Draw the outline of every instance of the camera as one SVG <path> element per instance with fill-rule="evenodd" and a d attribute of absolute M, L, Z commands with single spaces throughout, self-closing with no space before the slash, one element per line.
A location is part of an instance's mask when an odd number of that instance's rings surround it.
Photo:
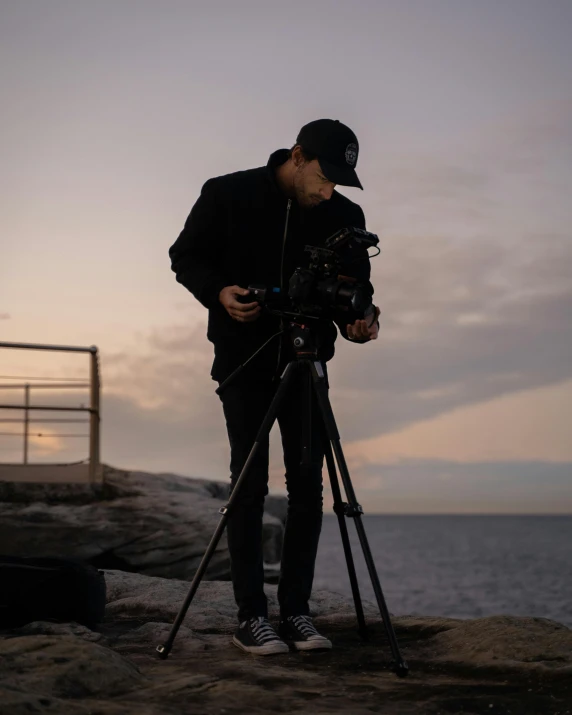
<path fill-rule="evenodd" d="M 379 240 L 377 235 L 359 228 L 349 227 L 340 230 L 328 238 L 322 246 L 305 245 L 304 251 L 310 254 L 308 268 L 297 267 L 289 279 L 287 295 L 278 287 L 254 284 L 248 285 L 249 295 L 239 297 L 240 302 L 246 303 L 256 301 L 273 313 L 298 317 L 321 318 L 333 319 L 334 315 L 343 313 L 348 322 L 352 323 L 360 319 L 366 319 L 374 312 L 370 285 L 342 275 L 351 263 L 367 259 L 363 254 L 371 246 L 377 247 Z"/>

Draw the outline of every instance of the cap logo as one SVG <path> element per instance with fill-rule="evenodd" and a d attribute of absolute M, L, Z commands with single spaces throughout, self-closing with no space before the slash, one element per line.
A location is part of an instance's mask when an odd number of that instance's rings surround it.
<path fill-rule="evenodd" d="M 356 164 L 358 152 L 358 146 L 354 143 L 350 143 L 346 148 L 345 153 L 345 157 L 346 161 L 350 166 L 354 166 Z"/>

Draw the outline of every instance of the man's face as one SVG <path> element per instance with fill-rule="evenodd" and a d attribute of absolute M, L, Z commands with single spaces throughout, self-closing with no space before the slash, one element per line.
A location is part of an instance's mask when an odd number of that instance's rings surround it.
<path fill-rule="evenodd" d="M 317 159 L 307 162 L 301 157 L 298 165 L 297 163 L 294 178 L 294 188 L 298 204 L 305 209 L 310 209 L 316 206 L 323 201 L 330 199 L 334 190 L 336 185 L 326 178 L 321 169 Z"/>

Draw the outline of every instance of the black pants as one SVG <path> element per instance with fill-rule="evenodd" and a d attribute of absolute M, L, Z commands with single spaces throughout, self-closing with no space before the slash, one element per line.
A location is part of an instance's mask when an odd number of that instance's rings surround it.
<path fill-rule="evenodd" d="M 322 521 L 322 470 L 324 458 L 320 416 L 315 396 L 312 392 L 311 421 L 311 446 L 307 453 L 308 463 L 302 465 L 303 427 L 302 413 L 307 401 L 309 370 L 297 368 L 277 416 L 283 447 L 288 503 L 278 594 L 281 617 L 309 614 L 308 602 L 311 594 L 315 563 Z M 268 437 L 259 447 L 228 520 L 227 535 L 231 564 L 231 574 L 239 621 L 255 616 L 267 616 L 267 600 L 263 589 L 264 581 L 262 543 L 262 523 L 264 499 L 268 492 L 269 442 Z M 224 411 L 231 449 L 231 491 L 234 486 L 246 461 L 264 417 L 276 392 L 280 381 L 244 379 L 240 377 L 220 394 Z"/>

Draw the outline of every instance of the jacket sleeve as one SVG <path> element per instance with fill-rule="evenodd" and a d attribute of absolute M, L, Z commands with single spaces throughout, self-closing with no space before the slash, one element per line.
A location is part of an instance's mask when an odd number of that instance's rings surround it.
<path fill-rule="evenodd" d="M 209 309 L 217 304 L 219 293 L 228 284 L 219 267 L 221 255 L 221 245 L 224 241 L 224 235 L 222 230 L 220 209 L 217 205 L 216 186 L 216 179 L 209 179 L 203 186 L 199 197 L 192 209 L 178 238 L 169 250 L 171 268 L 176 275 L 176 280 L 189 290 L 202 305 Z"/>
<path fill-rule="evenodd" d="M 375 291 L 370 281 L 371 266 L 367 248 L 363 247 L 355 249 L 354 258 L 359 260 L 353 261 L 346 266 L 342 266 L 342 274 L 351 277 L 356 278 L 358 282 L 362 282 L 369 286 L 372 296 Z M 336 311 L 333 318 L 343 338 L 353 343 L 362 343 L 369 342 L 369 339 L 352 339 L 348 338 L 346 327 L 348 323 L 345 319 L 342 311 Z M 356 228 L 366 230 L 365 217 L 362 209 L 358 205 L 358 209 L 351 225 Z"/>

